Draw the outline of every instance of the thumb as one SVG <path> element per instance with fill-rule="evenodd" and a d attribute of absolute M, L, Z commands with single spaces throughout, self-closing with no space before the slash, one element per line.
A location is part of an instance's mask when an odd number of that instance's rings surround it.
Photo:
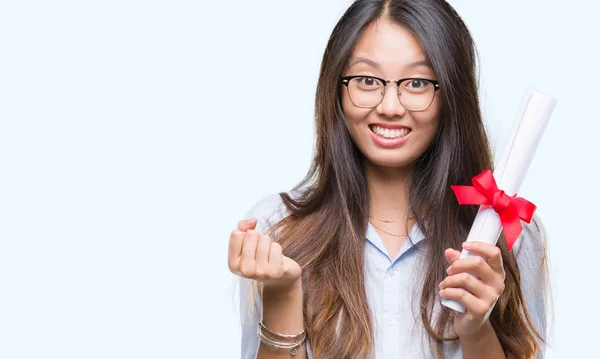
<path fill-rule="evenodd" d="M 251 219 L 247 219 L 239 221 L 237 226 L 239 230 L 244 232 L 253 229 L 255 229 L 257 224 L 257 219 L 255 218 L 249 218 Z"/>
<path fill-rule="evenodd" d="M 282 262 L 284 270 L 286 271 L 290 278 L 295 279 L 297 279 L 301 277 L 302 270 L 298 263 L 296 262 L 292 259 L 284 255 L 282 259 Z"/>
<path fill-rule="evenodd" d="M 455 261 L 459 259 L 461 252 L 453 249 L 451 248 L 447 248 L 444 253 L 447 261 L 448 261 L 449 264 L 453 264 Z"/>

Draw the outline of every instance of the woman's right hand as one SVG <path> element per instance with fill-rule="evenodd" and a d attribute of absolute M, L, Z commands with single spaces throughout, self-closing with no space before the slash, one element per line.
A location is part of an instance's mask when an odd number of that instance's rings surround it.
<path fill-rule="evenodd" d="M 301 275 L 301 267 L 293 260 L 283 255 L 281 245 L 273 241 L 269 236 L 260 234 L 255 231 L 257 219 L 249 219 L 238 222 L 238 229 L 233 231 L 230 236 L 228 256 L 228 265 L 232 273 L 250 279 L 261 281 L 266 286 L 273 288 L 277 287 L 286 288 L 290 288 L 299 282 Z"/>

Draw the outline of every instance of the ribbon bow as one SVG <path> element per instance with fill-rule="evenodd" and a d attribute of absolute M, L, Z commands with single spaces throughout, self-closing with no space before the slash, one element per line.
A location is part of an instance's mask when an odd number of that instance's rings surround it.
<path fill-rule="evenodd" d="M 463 205 L 476 204 L 490 206 L 499 214 L 500 219 L 504 232 L 509 252 L 522 231 L 521 219 L 529 224 L 536 209 L 534 204 L 520 197 L 512 196 L 508 196 L 503 190 L 499 190 L 496 182 L 491 171 L 487 169 L 472 179 L 473 186 L 451 186 L 460 204 Z"/>

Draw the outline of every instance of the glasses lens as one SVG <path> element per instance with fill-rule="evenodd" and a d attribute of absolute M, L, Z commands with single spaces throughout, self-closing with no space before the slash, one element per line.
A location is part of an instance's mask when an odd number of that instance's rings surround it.
<path fill-rule="evenodd" d="M 405 108 L 414 111 L 421 111 L 427 109 L 431 104 L 435 95 L 435 88 L 433 83 L 429 81 L 417 79 L 409 79 L 402 82 L 399 87 L 399 97 L 400 101 Z"/>
<path fill-rule="evenodd" d="M 357 77 L 350 80 L 348 84 L 348 92 L 351 100 L 357 107 L 375 107 L 381 102 L 385 89 L 384 84 L 380 81 L 374 78 L 368 77 Z"/>

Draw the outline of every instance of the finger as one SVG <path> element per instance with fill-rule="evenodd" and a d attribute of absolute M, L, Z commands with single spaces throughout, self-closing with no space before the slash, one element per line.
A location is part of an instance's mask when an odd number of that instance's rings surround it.
<path fill-rule="evenodd" d="M 270 249 L 269 263 L 273 265 L 275 267 L 281 267 L 283 263 L 283 259 L 282 248 L 280 244 L 276 242 L 273 242 Z"/>
<path fill-rule="evenodd" d="M 245 232 L 242 248 L 242 254 L 240 260 L 240 271 L 244 277 L 250 277 L 254 276 L 255 269 L 256 265 L 255 256 L 258 239 L 259 238 L 258 233 L 253 230 Z"/>
<path fill-rule="evenodd" d="M 246 219 L 239 221 L 237 226 L 238 230 L 244 232 L 253 229 L 255 229 L 257 223 L 257 219 L 255 218 L 249 218 L 251 219 Z"/>
<path fill-rule="evenodd" d="M 447 261 L 448 261 L 449 265 L 453 263 L 460 258 L 460 256 L 461 252 L 453 249 L 451 248 L 447 248 L 444 253 Z"/>
<path fill-rule="evenodd" d="M 447 270 L 448 275 L 453 275 L 465 272 L 470 272 L 474 274 L 481 279 L 484 283 L 491 283 L 497 280 L 498 273 L 496 273 L 486 261 L 482 257 L 478 256 L 473 256 L 469 257 L 463 258 L 454 262 Z"/>
<path fill-rule="evenodd" d="M 248 258 L 255 259 L 256 249 L 258 242 L 259 236 L 257 232 L 253 230 L 248 230 L 245 234 L 243 242 L 242 251 L 242 258 Z"/>
<path fill-rule="evenodd" d="M 479 241 L 473 241 L 469 242 L 464 242 L 462 247 L 471 252 L 477 253 L 486 259 L 490 266 L 497 272 L 502 272 L 504 271 L 502 259 L 500 250 L 497 246 L 487 243 Z"/>
<path fill-rule="evenodd" d="M 230 270 L 234 270 L 238 269 L 238 266 L 242 250 L 243 241 L 244 237 L 244 233 L 239 231 L 233 231 L 230 236 L 228 251 L 228 262 Z"/>
<path fill-rule="evenodd" d="M 480 299 L 495 299 L 494 295 L 489 294 L 490 289 L 487 285 L 468 273 L 461 273 L 453 275 L 447 277 L 440 283 L 439 287 L 440 289 L 453 288 L 460 288 L 464 289 L 470 293 L 474 296 Z"/>
<path fill-rule="evenodd" d="M 439 292 L 440 297 L 444 298 L 453 299 L 460 303 L 467 309 L 467 313 L 470 313 L 477 316 L 484 316 L 487 312 L 489 308 L 483 301 L 475 297 L 475 296 L 464 289 L 460 288 L 445 288 Z"/>
<path fill-rule="evenodd" d="M 260 235 L 258 241 L 255 258 L 258 267 L 260 267 L 264 269 L 267 265 L 269 261 L 269 254 L 272 242 L 271 238 L 266 235 Z"/>

